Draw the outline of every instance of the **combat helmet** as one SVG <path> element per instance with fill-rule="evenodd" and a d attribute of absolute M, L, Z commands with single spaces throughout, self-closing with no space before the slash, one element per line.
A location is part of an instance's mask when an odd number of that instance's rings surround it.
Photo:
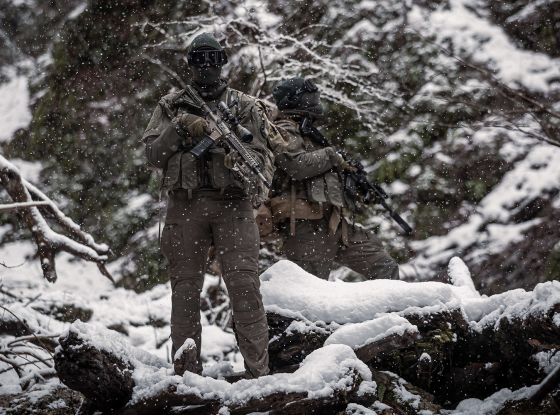
<path fill-rule="evenodd" d="M 320 104 L 320 92 L 317 86 L 309 79 L 305 79 L 301 77 L 295 77 L 282 81 L 276 85 L 272 92 L 276 104 L 279 110 L 286 114 L 299 114 L 307 116 L 313 116 L 317 117 L 323 115 L 323 110 Z"/>
<path fill-rule="evenodd" d="M 187 60 L 190 66 L 202 66 L 206 65 L 213 66 L 222 66 L 228 62 L 227 55 L 218 41 L 209 33 L 201 33 L 193 39 L 187 50 Z"/>

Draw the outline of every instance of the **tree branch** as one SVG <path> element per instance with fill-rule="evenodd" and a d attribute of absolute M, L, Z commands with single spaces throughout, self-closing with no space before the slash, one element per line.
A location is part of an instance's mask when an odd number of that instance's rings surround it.
<path fill-rule="evenodd" d="M 70 237 L 54 232 L 41 214 L 36 206 L 27 207 L 18 213 L 31 232 L 38 248 L 38 253 L 44 277 L 49 281 L 54 282 L 57 278 L 55 263 L 55 256 L 57 252 L 64 251 L 88 261 L 97 263 L 101 273 L 115 283 L 105 266 L 110 250 L 106 244 L 97 244 L 90 235 L 82 231 L 79 226 L 63 214 L 53 202 L 37 188 L 22 178 L 17 168 L 2 156 L 0 156 L 0 181 L 6 189 L 11 198 L 16 202 L 25 204 L 36 203 L 32 198 L 32 193 L 51 208 L 56 223 L 69 233 Z"/>

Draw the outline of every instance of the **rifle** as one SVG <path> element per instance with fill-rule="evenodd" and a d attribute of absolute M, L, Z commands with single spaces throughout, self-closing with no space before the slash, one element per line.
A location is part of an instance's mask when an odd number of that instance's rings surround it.
<path fill-rule="evenodd" d="M 208 117 L 212 120 L 215 125 L 216 134 L 205 135 L 202 140 L 189 152 L 199 160 L 214 144 L 222 142 L 226 144 L 229 149 L 237 152 L 241 158 L 241 162 L 251 170 L 264 184 L 267 188 L 271 188 L 271 184 L 262 173 L 261 168 L 258 162 L 245 147 L 242 142 L 248 143 L 252 141 L 253 136 L 249 130 L 242 126 L 226 104 L 221 100 L 217 106 L 220 114 L 214 113 L 193 87 L 189 85 L 184 89 L 194 101 Z"/>
<path fill-rule="evenodd" d="M 344 190 L 347 195 L 354 200 L 361 196 L 363 204 L 369 205 L 373 202 L 380 203 L 389 214 L 392 219 L 404 230 L 407 235 L 412 234 L 413 230 L 407 222 L 396 212 L 389 206 L 386 200 L 389 196 L 377 183 L 369 181 L 364 167 L 360 161 L 352 159 L 345 151 L 338 151 L 349 164 L 356 169 L 353 171 L 344 171 Z M 311 120 L 305 116 L 300 125 L 300 132 L 316 143 L 324 147 L 331 146 L 327 138 L 315 127 L 311 124 Z"/>

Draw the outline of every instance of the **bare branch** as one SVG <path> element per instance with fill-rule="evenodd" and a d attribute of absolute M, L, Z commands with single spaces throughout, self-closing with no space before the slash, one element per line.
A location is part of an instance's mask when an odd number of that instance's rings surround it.
<path fill-rule="evenodd" d="M 6 357 L 2 354 L 0 354 L 0 361 L 6 363 L 11 366 L 16 373 L 20 379 L 23 375 L 23 371 L 20 364 L 14 360 Z"/>
<path fill-rule="evenodd" d="M 154 58 L 151 57 L 146 54 L 142 54 L 141 57 L 146 60 L 153 64 L 157 65 L 159 67 L 165 72 L 169 74 L 180 86 L 181 88 L 185 88 L 186 84 L 179 75 L 168 66 L 163 63 L 158 59 Z"/>
<path fill-rule="evenodd" d="M 50 205 L 46 202 L 42 201 L 38 202 L 25 202 L 21 203 L 5 204 L 1 204 L 0 207 L 0 212 L 7 211 L 22 209 L 37 206 L 41 206 Z"/>
<path fill-rule="evenodd" d="M 53 356 L 48 347 L 48 346 L 43 343 L 42 339 L 37 336 L 33 331 L 29 330 L 34 339 L 51 355 L 51 358 Z M 23 321 L 15 314 L 10 310 L 4 306 L 0 305 L 0 308 L 12 315 L 19 322 L 25 327 L 29 326 Z"/>
<path fill-rule="evenodd" d="M 52 210 L 56 223 L 68 233 L 70 237 L 54 232 L 47 223 L 36 206 L 26 208 L 19 211 L 19 215 L 30 230 L 38 247 L 38 252 L 44 277 L 49 281 L 54 282 L 57 277 L 55 265 L 55 254 L 60 251 L 65 251 L 73 255 L 98 264 L 102 274 L 114 282 L 104 265 L 108 258 L 111 249 L 105 244 L 97 244 L 92 236 L 82 231 L 79 226 L 61 212 L 51 200 L 33 185 L 22 178 L 17 168 L 0 155 L 0 180 L 12 199 L 16 202 L 29 204 L 35 202 L 32 198 L 31 193 L 38 198 Z"/>
<path fill-rule="evenodd" d="M 21 267 L 25 262 L 18 265 L 11 266 L 4 264 L 6 263 L 0 262 L 0 266 L 2 266 L 2 267 L 10 269 L 15 268 Z"/>

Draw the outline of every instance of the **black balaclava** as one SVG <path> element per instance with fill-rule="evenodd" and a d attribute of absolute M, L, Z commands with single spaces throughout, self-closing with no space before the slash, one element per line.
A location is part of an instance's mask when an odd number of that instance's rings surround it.
<path fill-rule="evenodd" d="M 227 62 L 227 58 L 223 49 L 217 40 L 211 35 L 207 33 L 202 33 L 194 38 L 188 50 L 188 61 L 193 75 L 192 80 L 193 85 L 204 99 L 215 99 L 221 95 L 227 86 L 227 82 L 221 78 L 222 65 Z M 224 59 L 215 64 L 209 62 L 197 63 L 192 62 L 190 53 L 199 51 L 216 51 L 223 53 Z"/>
<path fill-rule="evenodd" d="M 191 66 L 193 77 L 193 82 L 198 86 L 202 88 L 214 89 L 215 87 L 219 85 L 222 79 L 221 76 L 222 67 L 216 66 L 205 65 L 203 66 Z"/>

